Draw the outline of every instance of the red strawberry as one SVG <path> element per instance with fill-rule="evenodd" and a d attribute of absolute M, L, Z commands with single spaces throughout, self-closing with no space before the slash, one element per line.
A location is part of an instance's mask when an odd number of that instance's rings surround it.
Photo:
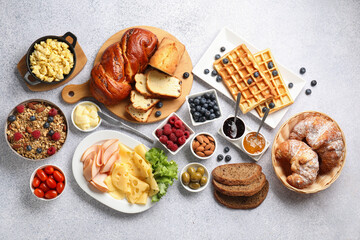
<path fill-rule="evenodd" d="M 170 117 L 168 122 L 172 125 L 176 124 L 174 123 L 179 119 L 175 116 L 171 116 L 173 117 Z"/>
<path fill-rule="evenodd" d="M 183 131 L 180 129 L 178 129 L 178 131 L 177 129 L 175 133 L 176 137 L 182 137 L 184 135 L 184 131 Z"/>
<path fill-rule="evenodd" d="M 185 136 L 183 136 L 177 139 L 179 140 L 177 141 L 180 146 L 184 144 L 185 144 L 186 140 Z"/>
<path fill-rule="evenodd" d="M 56 148 L 53 146 L 52 146 L 47 150 L 47 154 L 50 156 L 56 153 Z"/>
<path fill-rule="evenodd" d="M 56 132 L 51 136 L 52 140 L 57 141 L 61 138 L 61 136 L 59 132 Z"/>
<path fill-rule="evenodd" d="M 50 110 L 48 114 L 50 116 L 55 117 L 53 116 L 57 115 L 58 112 L 57 111 L 55 108 L 54 108 L 50 109 Z"/>
<path fill-rule="evenodd" d="M 25 106 L 23 105 L 18 105 L 16 108 L 17 112 L 19 113 L 23 113 L 25 108 Z"/>
<path fill-rule="evenodd" d="M 190 136 L 190 132 L 189 131 L 185 131 L 184 134 L 184 135 L 187 140 Z"/>
<path fill-rule="evenodd" d="M 155 133 L 155 134 L 159 139 L 162 134 L 163 136 L 163 130 L 161 129 L 157 129 Z"/>
<path fill-rule="evenodd" d="M 181 128 L 183 124 L 184 123 L 180 120 L 177 120 L 174 125 L 175 125 L 176 128 Z"/>
<path fill-rule="evenodd" d="M 20 132 L 16 132 L 13 137 L 14 137 L 14 141 L 19 141 L 23 136 Z"/>
<path fill-rule="evenodd" d="M 170 127 L 166 127 L 166 129 L 164 126 L 163 133 L 163 134 L 167 135 L 167 136 L 171 134 L 172 132 L 171 128 Z"/>
<path fill-rule="evenodd" d="M 39 130 L 35 130 L 34 132 L 33 130 L 31 134 L 34 139 L 38 139 L 41 135 L 41 132 Z"/>
<path fill-rule="evenodd" d="M 164 144 L 166 144 L 168 140 L 167 136 L 163 135 L 159 137 L 159 141 Z"/>
<path fill-rule="evenodd" d="M 174 142 L 177 142 L 177 136 L 173 133 L 172 132 L 169 136 L 169 139 Z"/>

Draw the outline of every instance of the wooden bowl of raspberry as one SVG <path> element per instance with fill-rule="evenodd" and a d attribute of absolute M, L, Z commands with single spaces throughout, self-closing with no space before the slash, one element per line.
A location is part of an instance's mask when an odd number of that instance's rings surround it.
<path fill-rule="evenodd" d="M 26 160 L 33 160 L 35 161 L 47 159 L 55 154 L 61 149 L 65 142 L 68 134 L 68 123 L 65 116 L 58 106 L 49 101 L 41 99 L 30 99 L 19 104 L 9 113 L 5 127 L 5 133 L 6 141 L 15 154 Z"/>
<path fill-rule="evenodd" d="M 195 132 L 174 112 L 167 117 L 158 127 L 154 130 L 153 135 L 170 153 L 174 155 L 182 149 L 190 139 L 194 136 Z"/>

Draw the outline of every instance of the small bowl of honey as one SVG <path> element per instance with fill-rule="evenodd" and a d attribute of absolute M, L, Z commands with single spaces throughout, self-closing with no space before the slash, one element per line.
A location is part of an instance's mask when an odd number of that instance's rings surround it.
<path fill-rule="evenodd" d="M 266 146 L 266 140 L 264 136 L 260 133 L 256 136 L 256 133 L 257 132 L 253 131 L 248 133 L 243 137 L 242 142 L 242 147 L 247 154 L 254 157 L 261 155 L 264 151 Z"/>

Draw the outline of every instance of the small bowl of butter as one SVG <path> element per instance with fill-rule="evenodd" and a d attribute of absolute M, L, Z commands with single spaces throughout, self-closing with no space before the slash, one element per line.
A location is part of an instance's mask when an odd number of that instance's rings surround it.
<path fill-rule="evenodd" d="M 94 130 L 100 126 L 102 120 L 98 115 L 98 111 L 101 111 L 100 107 L 96 104 L 90 101 L 83 101 L 81 102 L 75 106 L 72 112 L 71 117 L 73 125 L 80 131 L 85 132 L 90 132 Z"/>

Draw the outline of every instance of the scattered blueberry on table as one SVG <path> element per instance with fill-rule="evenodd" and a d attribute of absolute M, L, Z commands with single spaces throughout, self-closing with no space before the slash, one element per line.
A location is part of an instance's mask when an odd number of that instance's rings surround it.
<path fill-rule="evenodd" d="M 305 74 L 306 73 L 306 69 L 303 67 L 301 67 L 300 70 L 300 74 Z"/>
<path fill-rule="evenodd" d="M 219 161 L 223 160 L 224 156 L 221 154 L 220 153 L 217 157 L 218 162 Z"/>
<path fill-rule="evenodd" d="M 221 82 L 222 80 L 222 78 L 219 74 L 216 78 L 217 83 L 218 82 Z"/>
<path fill-rule="evenodd" d="M 305 95 L 310 95 L 312 93 L 311 89 L 306 89 L 305 93 L 307 94 Z"/>
<path fill-rule="evenodd" d="M 215 60 L 217 60 L 221 57 L 220 54 L 216 54 L 215 56 Z"/>
<path fill-rule="evenodd" d="M 222 52 L 224 52 L 226 50 L 225 47 L 221 47 L 220 50 Z"/>
<path fill-rule="evenodd" d="M 293 83 L 290 82 L 288 85 L 289 88 L 292 88 L 293 87 Z"/>
<path fill-rule="evenodd" d="M 313 87 L 317 85 L 317 81 L 316 80 L 312 80 L 311 83 L 312 88 Z"/>
<path fill-rule="evenodd" d="M 231 156 L 230 155 L 226 155 L 225 157 L 225 161 L 228 162 L 231 160 Z"/>
<path fill-rule="evenodd" d="M 224 149 L 224 153 L 226 153 L 230 151 L 230 148 L 229 147 L 225 147 Z"/>
<path fill-rule="evenodd" d="M 184 72 L 183 77 L 185 79 L 186 79 L 191 75 L 187 72 Z"/>
<path fill-rule="evenodd" d="M 212 76 L 216 76 L 217 75 L 217 71 L 215 70 L 214 69 L 211 73 Z"/>
<path fill-rule="evenodd" d="M 204 72 L 204 74 L 208 74 L 210 72 L 209 69 L 205 69 Z"/>

